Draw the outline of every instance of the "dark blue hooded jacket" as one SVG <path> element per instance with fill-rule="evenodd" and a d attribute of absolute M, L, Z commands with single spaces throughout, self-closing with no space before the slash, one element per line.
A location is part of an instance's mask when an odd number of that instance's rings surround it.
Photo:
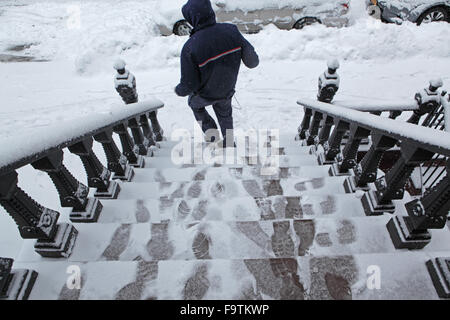
<path fill-rule="evenodd" d="M 238 76 L 241 59 L 248 68 L 258 67 L 259 59 L 252 45 L 244 38 L 235 25 L 223 23 L 216 23 L 216 17 L 209 0 L 189 0 L 182 8 L 183 16 L 193 27 L 190 38 L 184 46 L 181 55 L 181 78 L 180 83 L 175 90 L 179 96 L 198 95 L 209 100 L 220 100 L 232 97 Z"/>

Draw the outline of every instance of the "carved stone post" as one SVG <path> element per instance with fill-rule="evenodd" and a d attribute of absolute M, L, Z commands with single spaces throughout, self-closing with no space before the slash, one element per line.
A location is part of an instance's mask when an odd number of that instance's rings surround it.
<path fill-rule="evenodd" d="M 137 154 L 144 156 L 146 156 L 148 151 L 147 149 L 149 145 L 148 144 L 148 140 L 144 141 L 144 139 L 145 139 L 141 130 L 140 124 L 138 123 L 137 119 L 133 118 L 135 119 L 130 119 L 128 122 L 128 126 L 131 130 L 135 146 L 137 150 Z"/>
<path fill-rule="evenodd" d="M 431 278 L 439 297 L 441 298 L 448 299 L 450 298 L 450 257 L 442 258 L 444 257 L 435 258 L 430 260 L 426 263 L 427 268 L 430 274 Z"/>
<path fill-rule="evenodd" d="M 33 270 L 21 269 L 16 269 L 12 270 L 13 259 L 4 258 L 0 257 L 0 300 L 27 300 L 32 290 L 37 277 L 38 273 Z"/>
<path fill-rule="evenodd" d="M 396 248 L 420 249 L 426 246 L 431 240 L 431 236 L 427 229 L 440 229 L 445 228 L 450 207 L 450 180 L 449 176 L 450 170 L 450 162 L 447 162 L 447 175 L 435 186 L 427 190 L 422 198 L 411 201 L 405 205 L 408 215 L 407 217 L 396 216 L 391 219 L 387 225 L 388 230 Z"/>
<path fill-rule="evenodd" d="M 329 139 L 331 131 L 331 129 L 334 123 L 334 119 L 332 117 L 328 116 L 326 116 L 323 126 L 320 131 L 318 137 L 318 144 L 322 144 L 323 145 Z"/>
<path fill-rule="evenodd" d="M 102 206 L 98 199 L 88 198 L 89 188 L 77 180 L 73 176 L 63 164 L 63 150 L 59 150 L 49 154 L 45 157 L 30 164 L 36 169 L 46 172 L 49 176 L 57 189 L 62 207 L 71 207 L 72 211 L 70 215 L 70 219 L 75 222 L 96 222 L 102 209 Z"/>
<path fill-rule="evenodd" d="M 18 185 L 17 172 L 13 171 L 0 177 L 0 203 L 11 216 L 17 224 L 21 237 L 25 239 L 38 239 L 35 245 L 36 252 L 42 256 L 47 257 L 66 257 L 70 256 L 77 235 L 77 231 L 72 225 L 64 223 L 62 224 L 57 224 L 59 213 L 44 207 L 39 204 L 26 194 Z"/>
<path fill-rule="evenodd" d="M 343 159 L 340 164 L 335 163 L 332 167 L 331 174 L 335 176 L 340 175 L 349 175 L 349 170 L 356 166 L 357 162 L 357 154 L 362 140 L 366 138 L 370 135 L 370 131 L 355 124 L 350 124 L 350 134 L 349 139 L 346 144 L 342 153 Z"/>
<path fill-rule="evenodd" d="M 344 186 L 347 193 L 352 193 L 359 189 L 368 191 L 368 183 L 375 182 L 377 175 L 377 171 L 381 160 L 385 151 L 395 146 L 396 140 L 387 136 L 383 136 L 382 134 L 372 134 L 372 145 L 360 163 L 354 168 L 355 176 L 348 177 L 344 183 Z"/>
<path fill-rule="evenodd" d="M 365 193 L 361 200 L 365 211 L 367 215 L 381 215 L 385 212 L 395 213 L 395 206 L 392 200 L 398 200 L 403 199 L 406 181 L 411 175 L 413 171 L 419 164 L 429 160 L 433 157 L 434 153 L 421 149 L 409 143 L 401 143 L 401 157 L 387 173 L 385 176 L 380 178 L 375 181 L 376 191 L 371 190 Z"/>
<path fill-rule="evenodd" d="M 111 173 L 108 169 L 103 166 L 95 154 L 92 149 L 93 145 L 93 138 L 87 138 L 87 139 L 68 147 L 71 153 L 78 155 L 80 158 L 87 174 L 88 182 L 88 186 L 96 189 L 95 197 L 101 198 L 116 199 L 120 191 L 120 187 L 116 181 L 110 181 Z"/>
<path fill-rule="evenodd" d="M 108 169 L 115 173 L 112 177 L 113 180 L 118 179 L 125 181 L 131 181 L 132 177 L 134 176 L 134 172 L 131 166 L 128 165 L 127 159 L 119 150 L 112 136 L 112 130 L 107 130 L 103 132 L 94 136 L 94 139 L 98 142 L 102 144 L 107 159 L 108 165 Z"/>
<path fill-rule="evenodd" d="M 306 133 L 309 128 L 311 120 L 312 114 L 312 110 L 308 108 L 305 107 L 304 110 L 304 116 L 301 124 L 298 128 L 298 135 L 296 136 L 296 140 L 301 140 L 306 139 Z"/>
<path fill-rule="evenodd" d="M 334 128 L 330 137 L 328 141 L 324 143 L 323 148 L 324 146 L 324 153 L 318 155 L 318 160 L 321 165 L 326 164 L 330 164 L 334 163 L 337 156 L 341 151 L 341 146 L 342 140 L 345 134 L 349 129 L 349 123 L 340 120 L 336 120 Z"/>
<path fill-rule="evenodd" d="M 126 157 L 130 166 L 140 168 L 144 167 L 144 157 L 137 155 L 134 151 L 134 145 L 130 136 L 128 132 L 127 126 L 124 124 L 120 124 L 113 128 L 114 132 L 118 134 L 122 145 L 123 153 Z"/>
<path fill-rule="evenodd" d="M 315 144 L 315 141 L 317 137 L 319 131 L 320 125 L 323 115 L 321 112 L 315 111 L 313 117 L 310 129 L 306 133 L 306 144 L 309 146 Z"/>
<path fill-rule="evenodd" d="M 157 111 L 154 111 L 149 113 L 149 118 L 151 122 L 152 130 L 155 136 L 155 140 L 158 142 L 162 141 L 163 139 L 163 133 L 164 133 L 158 121 L 157 116 Z"/>

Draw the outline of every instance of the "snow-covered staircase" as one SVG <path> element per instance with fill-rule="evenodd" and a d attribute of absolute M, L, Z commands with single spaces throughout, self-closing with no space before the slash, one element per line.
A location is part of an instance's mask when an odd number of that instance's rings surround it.
<path fill-rule="evenodd" d="M 261 174 L 262 165 L 246 160 L 239 164 L 174 164 L 172 158 L 176 142 L 160 141 L 144 159 L 145 166 L 135 169 L 132 181 L 119 181 L 120 191 L 116 199 L 101 199 L 102 209 L 96 223 L 72 223 L 78 232 L 70 257 L 45 258 L 35 252 L 35 240 L 26 240 L 22 251 L 14 262 L 14 269 L 34 270 L 38 275 L 28 299 L 332 299 L 439 299 L 426 265 L 431 259 L 450 256 L 450 233 L 448 227 L 431 231 L 432 241 L 421 250 L 397 249 L 386 226 L 394 216 L 388 213 L 368 217 L 361 200 L 364 192 L 347 193 L 343 185 L 350 175 L 330 176 L 331 165 L 320 165 L 318 159 L 325 151 L 322 147 L 308 146 L 307 140 L 294 140 L 295 133 L 280 136 L 280 164 L 271 175 Z M 401 199 L 394 215 L 407 216 Z"/>
<path fill-rule="evenodd" d="M 40 273 L 30 295 L 31 299 L 318 299 L 438 298 L 425 266 L 426 260 L 442 251 L 450 252 L 450 232 L 442 229 L 433 233 L 433 242 L 421 252 L 399 252 L 393 245 L 386 228 L 390 215 L 366 217 L 359 196 L 345 193 L 343 186 L 345 176 L 329 177 L 329 166 L 318 166 L 316 154 L 310 154 L 311 147 L 305 147 L 292 136 L 284 136 L 280 143 L 290 142 L 284 156 L 289 165 L 281 165 L 276 176 L 259 176 L 260 166 L 250 165 L 223 167 L 201 165 L 181 168 L 173 164 L 167 152 L 174 144 L 163 140 L 153 156 L 145 159 L 146 167 L 135 171 L 132 182 L 122 182 L 119 197 L 113 200 L 102 200 L 103 210 L 96 224 L 74 224 L 79 233 L 72 254 L 62 262 L 44 258 L 34 252 L 34 242 L 27 243 L 13 266 L 17 268 L 31 269 Z M 81 290 L 67 288 L 68 269 L 77 265 L 81 271 Z M 366 287 L 371 265 L 381 269 L 381 289 L 371 289 Z M 163 169 L 151 168 L 161 160 L 166 164 Z"/>

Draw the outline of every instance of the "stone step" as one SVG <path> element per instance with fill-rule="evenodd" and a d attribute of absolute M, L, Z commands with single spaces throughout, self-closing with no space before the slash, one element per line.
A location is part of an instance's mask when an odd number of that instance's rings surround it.
<path fill-rule="evenodd" d="M 109 260 L 114 261 L 131 261 L 141 258 L 146 261 L 161 260 L 231 259 L 248 259 L 291 258 L 307 255 L 317 256 L 328 255 L 343 255 L 399 252 L 394 246 L 386 227 L 391 215 L 374 217 L 332 218 L 321 218 L 306 220 L 294 220 L 290 219 L 266 221 L 246 221 L 242 222 L 222 221 L 206 221 L 190 223 L 175 222 L 127 224 L 76 224 L 79 233 L 71 256 L 66 260 L 76 262 L 83 262 Z M 450 231 L 447 229 L 431 230 L 432 240 L 421 252 L 436 251 L 450 251 Z M 16 260 L 20 262 L 49 261 L 49 258 L 43 258 L 35 252 L 33 240 L 24 240 L 24 245 Z"/>
<path fill-rule="evenodd" d="M 122 183 L 118 199 L 122 200 L 131 199 L 158 199 L 162 197 L 171 199 L 180 198 L 186 199 L 203 197 L 206 198 L 215 198 L 219 199 L 250 196 L 256 198 L 278 195 L 291 196 L 299 196 L 305 193 L 332 194 L 344 194 L 345 190 L 343 186 L 346 176 L 336 176 L 334 177 L 308 178 L 294 178 L 274 180 L 263 180 L 259 179 L 247 180 L 229 179 L 175 182 L 144 182 L 146 183 L 130 182 Z"/>
<path fill-rule="evenodd" d="M 269 139 L 274 142 L 271 144 L 275 145 L 278 144 L 278 146 L 283 147 L 302 147 L 303 143 L 303 140 L 295 140 L 296 133 L 286 135 L 282 133 L 278 138 L 278 139 L 274 137 Z M 171 149 L 176 146 L 180 146 L 181 139 L 175 140 L 168 139 L 168 140 L 161 141 L 157 143 L 157 147 L 163 149 Z M 193 145 L 201 145 L 205 146 L 209 145 L 209 143 L 193 141 L 195 140 L 191 138 L 190 143 Z M 243 141 L 238 139 L 240 138 L 236 137 L 235 138 L 236 141 Z M 269 140 L 266 138 L 263 143 L 263 144 Z M 259 137 L 258 142 L 259 144 Z"/>
<path fill-rule="evenodd" d="M 131 200 L 102 200 L 103 209 L 97 223 L 143 223 L 150 222 L 157 223 L 170 220 L 184 222 L 207 221 L 211 220 L 234 221 L 252 221 L 296 218 L 296 219 L 324 217 L 334 218 L 339 217 L 346 217 L 365 216 L 361 201 L 353 194 L 336 194 L 324 195 L 306 193 L 298 197 L 275 196 L 264 198 L 243 197 L 227 198 L 220 198 L 204 197 L 192 199 L 171 199 L 167 198 L 159 199 Z"/>
<path fill-rule="evenodd" d="M 261 179 L 265 180 L 287 178 L 300 178 L 304 177 L 315 178 L 328 177 L 331 166 L 327 165 L 320 166 L 317 165 L 313 166 L 309 166 L 277 168 L 272 171 L 262 171 L 260 167 L 243 167 L 239 168 L 219 167 L 213 167 L 203 166 L 183 168 L 167 168 L 163 169 L 151 168 L 134 168 L 135 175 L 132 181 L 135 182 L 172 182 L 193 181 L 210 180 L 233 179 L 244 180 Z"/>
<path fill-rule="evenodd" d="M 427 299 L 439 299 L 427 270 L 425 262 L 434 257 L 445 256 L 446 252 L 416 252 L 398 252 L 391 254 L 340 255 L 290 258 L 184 261 L 178 260 L 144 262 L 145 261 L 108 261 L 81 263 L 62 261 L 25 263 L 15 262 L 14 268 L 32 269 L 38 272 L 38 277 L 29 298 L 33 300 L 49 299 L 54 300 L 131 299 L 188 300 L 248 300 L 265 299 L 276 300 L 287 299 L 291 300 L 366 299 L 372 300 L 379 299 L 389 300 L 408 299 L 420 300 Z M 379 269 L 380 281 L 380 288 L 367 288 L 368 278 L 374 271 Z M 81 277 L 80 288 L 67 287 L 68 277 L 77 275 Z"/>
<path fill-rule="evenodd" d="M 159 148 L 153 148 L 153 156 L 156 157 L 163 157 L 161 156 L 169 157 L 173 155 L 179 156 L 186 152 L 190 154 L 194 154 L 194 152 L 207 152 L 211 146 L 207 144 L 192 144 L 189 149 L 185 150 L 182 148 L 187 148 L 181 144 L 177 143 L 172 143 L 170 144 L 164 144 L 159 146 Z M 259 151 L 266 154 L 268 153 L 282 155 L 306 155 L 310 154 L 311 146 L 303 146 L 297 143 L 296 143 L 285 146 L 279 146 L 270 151 L 264 150 Z M 238 154 L 247 155 L 251 153 L 246 149 L 240 150 L 232 148 L 226 151 L 229 152 L 233 152 Z"/>
<path fill-rule="evenodd" d="M 250 157 L 245 157 L 237 156 L 234 154 L 229 155 L 225 154 L 219 154 L 212 156 L 206 156 L 201 154 L 195 157 L 192 155 L 185 157 L 158 156 L 152 157 L 144 157 L 145 163 L 144 168 L 156 168 L 160 169 L 167 168 L 183 168 L 200 166 L 240 168 L 248 166 L 270 166 L 276 168 L 274 169 L 280 168 L 318 165 L 317 156 L 308 154 L 302 155 L 282 155 L 271 158 L 258 156 Z"/>

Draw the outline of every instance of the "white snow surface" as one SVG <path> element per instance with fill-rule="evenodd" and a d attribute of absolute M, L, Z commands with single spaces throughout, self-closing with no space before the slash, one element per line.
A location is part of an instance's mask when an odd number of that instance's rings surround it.
<path fill-rule="evenodd" d="M 179 56 L 186 37 L 162 37 L 158 35 L 156 24 L 174 18 L 153 6 L 154 1 L 76 0 L 31 0 L 15 1 L 7 0 L 0 3 L 0 53 L 16 53 L 5 51 L 9 46 L 35 44 L 23 52 L 17 53 L 48 59 L 48 62 L 13 63 L 0 63 L 0 137 L 9 141 L 12 146 L 20 137 L 43 127 L 42 139 L 55 134 L 48 130 L 56 123 L 71 121 L 82 125 L 78 118 L 97 115 L 113 108 L 123 107 L 120 97 L 115 91 L 113 63 L 118 58 L 124 59 L 137 80 L 137 88 L 140 99 L 159 98 L 166 105 L 157 115 L 167 137 L 177 128 L 185 128 L 192 131 L 196 124 L 185 98 L 177 97 L 173 91 L 179 80 Z M 261 59 L 261 65 L 252 71 L 242 67 L 233 102 L 236 128 L 278 128 L 285 134 L 294 134 L 302 118 L 302 108 L 295 103 L 299 97 L 314 98 L 317 93 L 317 77 L 326 70 L 326 61 L 331 58 L 339 59 L 341 84 L 335 100 L 370 102 L 411 101 L 417 91 L 427 86 L 430 79 L 442 76 L 445 88 L 449 89 L 450 73 L 450 25 L 443 23 L 429 24 L 418 27 L 410 22 L 400 26 L 385 24 L 366 16 L 362 1 L 352 0 L 353 25 L 339 29 L 320 26 L 310 26 L 301 31 L 282 31 L 270 25 L 257 35 L 244 35 L 255 47 Z M 19 170 L 19 185 L 40 203 L 61 213 L 60 221 L 68 221 L 67 209 L 60 208 L 58 195 L 47 175 L 28 166 Z M 21 244 L 17 226 L 0 206 L 0 256 L 15 257 Z M 65 151 L 65 163 L 78 180 L 87 183 L 84 171 L 79 158 Z M 78 6 L 80 10 L 81 24 L 71 25 L 70 14 Z M 105 165 L 105 158 L 100 145 L 96 143 L 93 149 Z M 5 145 L 0 152 L 2 157 L 11 150 Z"/>

